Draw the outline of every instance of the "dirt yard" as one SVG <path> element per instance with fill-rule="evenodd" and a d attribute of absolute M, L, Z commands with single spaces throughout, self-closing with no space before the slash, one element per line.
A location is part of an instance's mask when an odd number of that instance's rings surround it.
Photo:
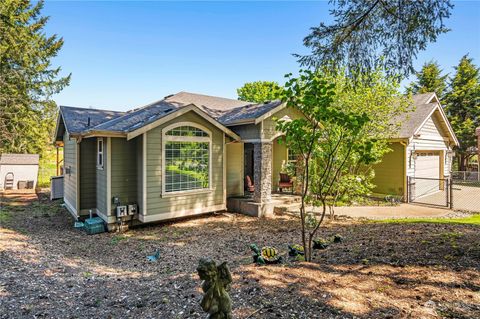
<path fill-rule="evenodd" d="M 356 221 L 338 221 L 327 225 L 320 236 L 325 237 L 339 233 L 345 241 L 316 252 L 314 263 L 292 262 L 270 266 L 256 266 L 251 263 L 250 243 L 274 246 L 286 254 L 288 243 L 299 242 L 298 221 L 289 216 L 266 220 L 231 214 L 212 215 L 173 223 L 153 225 L 134 229 L 124 234 L 108 233 L 89 236 L 73 227 L 73 218 L 57 204 L 50 204 L 45 198 L 21 202 L 16 198 L 9 198 L 9 204 L 1 208 L 0 216 L 0 318 L 206 318 L 199 305 L 201 297 L 200 282 L 195 270 L 200 256 L 229 262 L 234 280 L 231 291 L 234 318 L 480 318 L 480 226 L 461 225 L 369 223 Z M 146 256 L 154 253 L 157 248 L 161 251 L 158 262 L 147 262 Z"/>

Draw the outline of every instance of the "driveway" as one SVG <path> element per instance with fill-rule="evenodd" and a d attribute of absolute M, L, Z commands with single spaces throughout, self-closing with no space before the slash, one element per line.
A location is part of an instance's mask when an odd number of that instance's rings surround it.
<path fill-rule="evenodd" d="M 357 207 L 353 206 L 343 207 L 335 207 L 335 216 L 346 216 L 354 218 L 382 219 L 397 218 L 434 218 L 451 216 L 453 210 L 429 207 L 413 204 L 401 204 L 397 206 L 361 206 Z"/>
<path fill-rule="evenodd" d="M 453 209 L 458 210 L 476 212 L 480 212 L 480 184 L 473 184 L 469 185 L 465 185 L 453 184 Z M 415 201 L 419 203 L 434 205 L 446 206 L 446 191 L 439 191 L 429 195 L 420 197 Z"/>

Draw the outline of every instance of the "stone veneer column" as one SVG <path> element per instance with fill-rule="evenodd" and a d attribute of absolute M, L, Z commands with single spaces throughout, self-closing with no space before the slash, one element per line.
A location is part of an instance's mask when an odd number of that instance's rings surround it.
<path fill-rule="evenodd" d="M 261 142 L 257 143 L 254 143 L 254 182 L 255 188 L 254 197 L 254 201 L 258 203 L 266 203 L 270 202 L 271 198 L 272 186 L 271 182 L 272 162 L 272 142 Z"/>

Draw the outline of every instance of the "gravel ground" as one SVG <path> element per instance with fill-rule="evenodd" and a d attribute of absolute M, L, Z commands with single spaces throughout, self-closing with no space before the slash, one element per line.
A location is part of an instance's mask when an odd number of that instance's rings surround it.
<path fill-rule="evenodd" d="M 252 264 L 248 244 L 273 245 L 286 254 L 286 245 L 299 240 L 298 221 L 289 215 L 265 220 L 233 214 L 222 214 L 136 228 L 123 234 L 109 233 L 89 236 L 73 228 L 73 218 L 57 203 L 51 204 L 42 196 L 40 201 L 10 198 L 0 212 L 0 318 L 206 318 L 199 305 L 201 297 L 200 282 L 195 270 L 200 257 L 211 257 L 218 261 L 228 261 L 234 280 L 231 291 L 234 318 L 480 318 L 480 230 L 479 226 L 424 224 L 381 224 L 342 219 L 328 224 L 322 229 L 321 236 L 342 235 L 346 240 L 316 253 L 314 263 L 289 262 L 279 265 L 258 267 Z M 147 262 L 146 256 L 154 253 L 158 248 L 161 258 L 156 262 Z"/>

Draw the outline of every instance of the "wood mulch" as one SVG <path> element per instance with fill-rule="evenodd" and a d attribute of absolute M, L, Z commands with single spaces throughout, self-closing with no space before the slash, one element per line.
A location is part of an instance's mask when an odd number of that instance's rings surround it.
<path fill-rule="evenodd" d="M 480 318 L 480 227 L 471 225 L 395 224 L 368 223 L 352 220 L 331 222 L 322 229 L 321 236 L 343 235 L 344 241 L 316 253 L 313 263 L 288 261 L 280 265 L 258 266 L 252 264 L 249 244 L 273 245 L 286 255 L 287 244 L 299 241 L 299 221 L 290 216 L 262 219 L 233 214 L 211 215 L 175 222 L 138 227 L 123 234 L 107 233 L 89 236 L 73 227 L 73 219 L 57 202 L 51 203 L 43 194 L 39 200 L 7 199 L 0 212 L 0 318 L 206 318 L 199 305 L 201 298 L 200 282 L 195 270 L 200 257 L 210 257 L 218 261 L 228 261 L 234 280 L 231 291 L 234 318 Z M 146 256 L 154 253 L 159 248 L 161 258 L 156 262 L 147 261 Z"/>

